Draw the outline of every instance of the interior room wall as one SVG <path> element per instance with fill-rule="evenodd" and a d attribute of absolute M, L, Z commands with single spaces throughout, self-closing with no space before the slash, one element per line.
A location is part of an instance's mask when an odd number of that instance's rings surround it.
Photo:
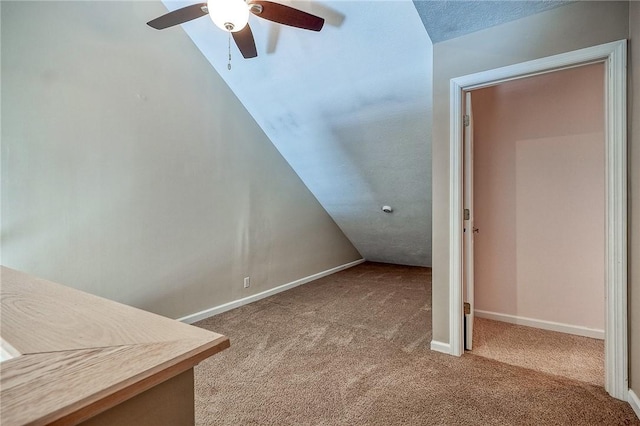
<path fill-rule="evenodd" d="M 144 24 L 150 19 L 167 12 L 161 2 L 1 2 L 2 107 L 2 264 L 111 299 L 176 318 L 233 301 L 360 259 L 359 254 L 295 174 L 213 68 L 179 27 L 159 32 Z M 243 289 L 243 277 L 251 276 L 251 287 Z"/>
<path fill-rule="evenodd" d="M 449 343 L 449 144 L 449 79 L 474 73 L 627 38 L 629 27 L 629 2 L 604 2 L 577 2 L 535 15 L 440 43 L 434 44 L 434 108 L 432 156 L 433 198 L 433 340 L 444 343 Z"/>
<path fill-rule="evenodd" d="M 629 304 L 630 368 L 630 386 L 637 396 L 640 397 L 640 259 L 640 217 L 640 2 L 631 1 L 629 7 L 630 38 L 629 85 L 629 116 L 630 127 L 628 156 L 629 154 L 629 199 L 630 211 L 629 218 L 630 222 L 629 243 Z"/>
<path fill-rule="evenodd" d="M 474 219 L 479 232 L 475 236 L 475 307 L 477 315 L 498 314 L 514 320 L 524 318 L 561 324 L 578 333 L 584 328 L 604 332 L 605 198 L 604 107 L 604 65 L 600 63 L 508 82 L 472 92 L 474 117 Z"/>

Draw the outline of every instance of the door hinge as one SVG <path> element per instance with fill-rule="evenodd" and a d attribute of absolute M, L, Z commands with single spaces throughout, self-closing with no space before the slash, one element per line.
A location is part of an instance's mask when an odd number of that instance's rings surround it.
<path fill-rule="evenodd" d="M 470 220 L 470 210 L 468 209 L 464 209 L 464 220 Z"/>
<path fill-rule="evenodd" d="M 466 302 L 464 304 L 464 314 L 466 315 L 470 315 L 471 312 L 471 308 L 470 303 Z"/>
<path fill-rule="evenodd" d="M 463 120 L 465 128 L 467 125 L 468 127 L 470 123 L 470 119 L 469 115 L 464 115 Z"/>

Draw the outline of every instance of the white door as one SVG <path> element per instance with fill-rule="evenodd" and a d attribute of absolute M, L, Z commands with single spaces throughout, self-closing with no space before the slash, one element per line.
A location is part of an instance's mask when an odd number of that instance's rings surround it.
<path fill-rule="evenodd" d="M 472 111 L 471 92 L 465 92 L 464 143 L 464 217 L 463 235 L 464 257 L 463 261 L 464 267 L 463 273 L 464 279 L 464 300 L 465 350 L 472 350 L 474 311 L 474 237 L 477 230 L 474 226 L 473 187 L 473 118 Z"/>

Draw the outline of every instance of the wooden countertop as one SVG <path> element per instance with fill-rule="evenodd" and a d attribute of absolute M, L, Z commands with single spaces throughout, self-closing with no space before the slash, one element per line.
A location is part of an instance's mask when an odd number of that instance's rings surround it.
<path fill-rule="evenodd" d="M 0 422 L 3 426 L 31 424 L 36 425 L 55 423 L 73 424 L 85 420 L 188 370 L 201 361 L 230 346 L 228 338 L 221 335 L 41 279 L 1 266 L 0 275 L 0 336 L 22 355 L 0 363 Z"/>

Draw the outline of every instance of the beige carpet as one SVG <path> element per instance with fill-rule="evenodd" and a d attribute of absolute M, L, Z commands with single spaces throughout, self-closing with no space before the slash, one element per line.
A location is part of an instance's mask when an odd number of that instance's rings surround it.
<path fill-rule="evenodd" d="M 500 322 L 487 319 L 476 318 L 474 322 L 474 339 L 473 354 L 502 362 L 543 372 L 586 382 L 599 386 L 604 387 L 604 341 L 600 340 Z"/>
<path fill-rule="evenodd" d="M 470 354 L 458 358 L 430 351 L 431 327 L 430 269 L 366 263 L 345 271 L 203 321 L 196 325 L 229 335 L 232 347 L 203 362 L 196 369 L 196 420 L 201 425 L 237 425 L 260 424 L 285 425 L 470 425 L 640 425 L 629 405 L 609 397 L 602 387 L 499 362 Z"/>

